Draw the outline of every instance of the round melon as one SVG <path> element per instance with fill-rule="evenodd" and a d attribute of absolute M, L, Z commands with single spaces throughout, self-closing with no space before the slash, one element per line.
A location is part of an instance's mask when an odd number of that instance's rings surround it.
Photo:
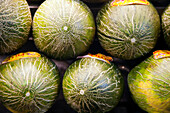
<path fill-rule="evenodd" d="M 141 108 L 149 113 L 170 113 L 170 97 L 169 93 L 170 89 L 170 70 L 169 72 L 170 66 L 170 58 L 165 58 L 155 59 L 153 56 L 153 55 L 148 58 L 132 69 L 128 75 L 128 83 L 130 91 L 134 100 L 138 105 Z"/>
<path fill-rule="evenodd" d="M 91 3 L 102 3 L 110 1 L 108 0 L 83 0 L 83 1 Z"/>
<path fill-rule="evenodd" d="M 111 1 L 105 5 L 99 12 L 97 16 L 96 22 L 97 24 L 97 32 L 100 44 L 108 53 L 115 57 L 127 60 L 135 59 L 143 56 L 148 53 L 154 48 L 160 33 L 160 19 L 157 11 L 152 4 L 144 5 L 137 4 L 137 5 L 132 4 L 130 5 L 113 6 L 113 2 Z"/>
<path fill-rule="evenodd" d="M 164 35 L 164 38 L 168 46 L 170 47 L 170 4 L 165 10 L 163 13 L 162 18 L 162 27 Z"/>
<path fill-rule="evenodd" d="M 1 0 L 0 5 L 0 54 L 5 54 L 10 53 L 14 51 L 19 49 L 21 47 L 27 42 L 31 26 L 32 19 L 31 17 L 31 13 L 27 2 L 25 1 L 27 0 Z"/>
<path fill-rule="evenodd" d="M 92 12 L 90 10 L 87 6 L 87 5 L 80 1 L 74 0 L 46 0 L 46 1 L 42 3 L 36 12 L 33 21 L 33 34 L 36 47 L 42 52 L 48 56 L 54 58 L 54 59 L 63 60 L 74 58 L 79 55 L 82 54 L 88 50 L 93 41 L 95 33 L 95 24 Z"/>
<path fill-rule="evenodd" d="M 14 113 L 43 113 L 47 111 L 52 105 L 55 101 L 57 96 L 58 96 L 59 85 L 60 83 L 59 72 L 56 66 L 47 58 L 43 56 L 40 57 L 24 58 L 23 58 L 0 65 L 0 99 L 4 106 L 9 110 Z"/>
<path fill-rule="evenodd" d="M 68 104 L 76 111 L 80 113 L 101 113 L 109 111 L 115 107 L 119 102 L 122 94 L 124 81 L 122 76 L 118 69 L 115 65 L 106 63 L 100 60 L 92 58 L 83 58 L 80 60 L 78 60 L 71 64 L 64 74 L 63 83 L 63 91 L 64 97 L 67 103 Z"/>

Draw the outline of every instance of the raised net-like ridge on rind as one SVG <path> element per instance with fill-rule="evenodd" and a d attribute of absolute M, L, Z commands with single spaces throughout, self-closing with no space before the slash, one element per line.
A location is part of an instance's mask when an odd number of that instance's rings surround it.
<path fill-rule="evenodd" d="M 165 10 L 162 16 L 162 26 L 165 40 L 168 46 L 170 47 L 170 4 Z"/>
<path fill-rule="evenodd" d="M 43 52 L 49 56 L 53 58 L 60 59 L 65 59 L 74 58 L 78 55 L 79 55 L 85 52 L 90 46 L 92 44 L 95 32 L 95 26 L 94 19 L 92 13 L 88 7 L 82 2 L 77 0 L 47 0 L 39 7 L 35 14 L 33 22 L 33 33 L 35 44 L 39 50 Z"/>
<path fill-rule="evenodd" d="M 155 8 L 151 5 L 136 5 L 116 6 L 111 6 L 111 2 L 110 2 L 102 8 L 99 12 L 97 16 L 97 32 L 99 40 L 100 43 L 105 50 L 113 56 L 116 57 L 128 60 L 137 58 L 143 56 L 149 52 L 154 48 L 158 38 L 160 31 L 160 19 L 158 14 Z"/>
<path fill-rule="evenodd" d="M 1 0 L 0 5 L 0 54 L 3 54 L 12 52 L 18 49 L 27 41 L 29 33 L 31 26 L 31 20 L 32 22 L 30 10 L 28 5 L 26 1 L 27 0 Z"/>
<path fill-rule="evenodd" d="M 169 96 L 170 90 L 170 69 L 169 71 L 170 65 L 170 59 L 168 58 L 164 58 L 155 60 L 152 55 L 151 57 L 146 60 L 137 66 L 129 73 L 128 78 L 128 84 L 131 92 L 133 96 L 135 102 L 144 110 L 150 113 L 169 113 L 170 111 L 169 107 L 170 105 L 170 94 Z"/>
<path fill-rule="evenodd" d="M 84 58 L 80 60 L 73 63 L 67 70 L 64 76 L 63 83 L 63 90 L 64 96 L 67 102 L 72 108 L 78 112 L 79 112 L 86 113 L 84 112 L 97 113 L 105 112 L 109 111 L 115 107 L 118 103 L 122 94 L 123 88 L 123 79 L 119 71 L 115 66 L 116 65 L 111 65 L 99 60 L 92 58 Z"/>
<path fill-rule="evenodd" d="M 43 113 L 45 112 L 51 107 L 55 100 L 57 95 L 58 95 L 58 89 L 60 82 L 59 77 L 59 73 L 55 65 L 50 62 L 52 61 L 50 61 L 44 57 L 39 57 L 35 58 L 26 58 L 11 62 L 0 66 L 0 99 L 5 106 L 10 110 L 13 112 L 22 113 Z"/>

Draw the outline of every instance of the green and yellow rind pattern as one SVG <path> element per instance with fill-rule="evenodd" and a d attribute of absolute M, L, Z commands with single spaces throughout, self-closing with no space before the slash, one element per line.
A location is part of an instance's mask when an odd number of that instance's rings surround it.
<path fill-rule="evenodd" d="M 56 59 L 63 60 L 74 58 L 79 55 L 82 54 L 88 50 L 93 41 L 93 40 L 95 33 L 95 24 L 92 12 L 90 10 L 84 3 L 78 0 L 47 0 L 43 3 L 42 3 L 36 12 L 33 21 L 33 33 L 35 44 L 40 51 L 44 53 L 48 56 Z"/>
<path fill-rule="evenodd" d="M 49 60 L 45 57 L 38 57 L 34 58 L 24 58 L 7 63 L 0 66 L 0 99 L 1 101 L 8 109 L 14 113 L 45 113 L 52 105 L 55 101 L 58 95 L 60 80 L 59 76 L 59 72 L 56 66 Z"/>
<path fill-rule="evenodd" d="M 24 45 L 27 42 L 30 31 L 32 21 L 31 14 L 29 7 L 26 1 L 27 0 L 1 0 L 0 5 L 0 54 L 3 54 L 10 53 L 18 49 Z"/>
<path fill-rule="evenodd" d="M 63 79 L 63 92 L 66 102 L 75 110 L 80 113 L 98 113 L 110 111 L 112 109 L 119 103 L 123 90 L 124 86 L 123 88 L 124 83 L 123 78 L 117 67 L 113 64 L 111 65 L 105 62 L 92 58 L 84 58 L 80 60 L 78 60 L 75 62 L 67 69 Z"/>
<path fill-rule="evenodd" d="M 150 113 L 169 113 L 170 111 L 170 97 L 169 93 L 170 89 L 170 69 L 169 71 L 170 65 L 170 58 L 154 59 L 152 55 L 151 57 L 150 57 L 141 63 L 133 69 L 131 71 L 128 76 L 128 84 L 134 100 L 142 109 Z"/>
<path fill-rule="evenodd" d="M 111 1 L 105 5 L 99 12 L 96 19 L 97 23 L 97 32 L 100 44 L 108 53 L 115 57 L 116 57 L 127 60 L 138 58 L 145 55 L 151 51 L 155 46 L 158 38 L 160 34 L 160 18 L 157 11 L 152 4 L 146 5 L 136 5 L 116 6 L 112 6 Z"/>

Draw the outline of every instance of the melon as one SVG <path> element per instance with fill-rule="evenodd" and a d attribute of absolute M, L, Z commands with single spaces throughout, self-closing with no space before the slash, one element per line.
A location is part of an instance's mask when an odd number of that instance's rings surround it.
<path fill-rule="evenodd" d="M 27 0 L 1 0 L 0 5 L 0 54 L 7 54 L 15 51 L 22 47 L 27 41 L 28 39 L 31 26 L 32 19 L 31 17 L 31 13 L 27 2 L 25 1 Z"/>
<path fill-rule="evenodd" d="M 154 6 L 150 3 L 146 4 L 136 3 L 125 4 L 121 1 L 116 3 L 115 1 L 111 1 L 105 5 L 101 9 L 98 13 L 97 16 L 96 20 L 97 26 L 97 35 L 100 43 L 102 47 L 108 53 L 114 57 L 115 57 L 126 60 L 130 60 L 138 58 L 143 56 L 150 52 L 155 46 L 155 45 L 160 34 L 160 18 L 157 11 Z"/>
<path fill-rule="evenodd" d="M 91 3 L 102 3 L 110 1 L 108 0 L 83 0 L 83 1 Z"/>
<path fill-rule="evenodd" d="M 157 55 L 152 55 L 148 58 L 146 59 L 142 62 L 132 69 L 128 75 L 128 84 L 132 97 L 139 107 L 148 112 L 149 113 L 170 113 L 170 97 L 169 93 L 170 89 L 170 70 L 169 72 L 170 66 L 170 51 L 166 53 L 157 51 Z M 163 57 L 159 57 L 159 56 L 163 55 Z"/>
<path fill-rule="evenodd" d="M 0 99 L 3 105 L 9 110 L 14 113 L 43 113 L 47 111 L 52 106 L 56 99 L 58 95 L 60 80 L 59 73 L 58 69 L 54 63 L 52 62 L 46 57 L 42 55 L 37 57 L 32 57 L 30 54 L 28 57 L 17 59 L 16 56 L 9 57 L 17 60 L 7 60 L 8 62 L 5 61 L 1 66 L 0 64 Z M 18 57 L 26 53 L 21 53 L 17 54 Z"/>
<path fill-rule="evenodd" d="M 42 52 L 48 56 L 54 59 L 61 60 L 65 60 L 74 58 L 79 55 L 82 54 L 88 50 L 93 41 L 95 33 L 95 24 L 92 12 L 91 11 L 88 7 L 87 5 L 80 1 L 76 0 L 46 0 L 46 1 L 42 3 L 36 12 L 34 17 L 33 20 L 33 35 L 36 47 Z"/>
<path fill-rule="evenodd" d="M 170 4 L 165 10 L 162 15 L 162 26 L 164 37 L 165 40 L 168 46 L 170 47 Z"/>
<path fill-rule="evenodd" d="M 111 110 L 119 103 L 123 90 L 124 86 L 123 85 L 124 83 L 123 78 L 119 70 L 114 64 L 110 64 L 94 58 L 90 58 L 86 57 L 88 58 L 83 58 L 76 61 L 69 66 L 64 75 L 62 87 L 63 87 L 63 91 L 64 97 L 67 103 L 71 108 L 80 113 L 101 113 L 106 112 Z"/>

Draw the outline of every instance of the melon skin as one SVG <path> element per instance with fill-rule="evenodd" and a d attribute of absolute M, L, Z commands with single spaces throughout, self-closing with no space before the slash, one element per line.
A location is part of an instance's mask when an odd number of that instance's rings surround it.
<path fill-rule="evenodd" d="M 30 58 L 25 58 L 7 63 L 0 66 L 0 99 L 4 106 L 9 110 L 14 113 L 43 113 L 47 111 L 52 105 L 55 101 L 57 96 L 58 96 L 59 88 L 60 81 L 59 72 L 56 66 L 50 60 L 43 56 L 42 57 Z"/>
<path fill-rule="evenodd" d="M 99 12 L 96 19 L 97 27 L 97 35 L 99 39 L 99 41 L 102 47 L 110 54 L 114 57 L 120 58 L 126 60 L 130 60 L 138 58 L 143 56 L 150 52 L 155 46 L 155 45 L 160 34 L 160 18 L 157 11 L 152 4 L 146 5 L 136 5 L 116 6 L 112 6 L 112 1 L 111 1 L 105 5 Z"/>
<path fill-rule="evenodd" d="M 68 104 L 76 111 L 80 113 L 101 113 L 106 112 L 111 110 L 119 103 L 124 87 L 124 83 L 123 78 L 117 67 L 113 64 L 111 65 L 99 60 L 92 58 L 83 58 L 83 59 L 75 61 L 74 63 L 69 66 L 64 75 L 63 82 L 63 91 L 64 97 L 67 103 Z"/>
<path fill-rule="evenodd" d="M 170 67 L 170 58 L 154 59 L 153 56 L 151 56 L 145 60 L 134 68 L 132 69 L 128 75 L 128 85 L 131 93 L 134 100 L 138 105 L 141 108 L 149 113 L 169 113 L 170 111 L 170 97 L 169 93 L 170 87 L 170 79 L 169 81 L 170 75 L 169 69 Z"/>
<path fill-rule="evenodd" d="M 1 0 L 0 5 L 0 54 L 7 54 L 15 51 L 22 47 L 27 41 L 29 36 L 31 25 L 32 21 L 31 14 L 28 4 L 26 1 L 27 0 Z"/>
<path fill-rule="evenodd" d="M 170 47 L 170 21 L 169 23 L 170 19 L 170 4 L 165 10 L 162 15 L 162 26 L 164 37 L 165 40 L 167 45 Z"/>
<path fill-rule="evenodd" d="M 92 12 L 90 10 L 87 6 L 87 5 L 80 1 L 76 0 L 46 0 L 46 1 L 42 3 L 36 12 L 33 21 L 33 34 L 36 47 L 42 52 L 48 56 L 58 60 L 65 60 L 74 58 L 79 55 L 82 54 L 88 50 L 93 41 L 95 33 L 95 24 Z"/>

